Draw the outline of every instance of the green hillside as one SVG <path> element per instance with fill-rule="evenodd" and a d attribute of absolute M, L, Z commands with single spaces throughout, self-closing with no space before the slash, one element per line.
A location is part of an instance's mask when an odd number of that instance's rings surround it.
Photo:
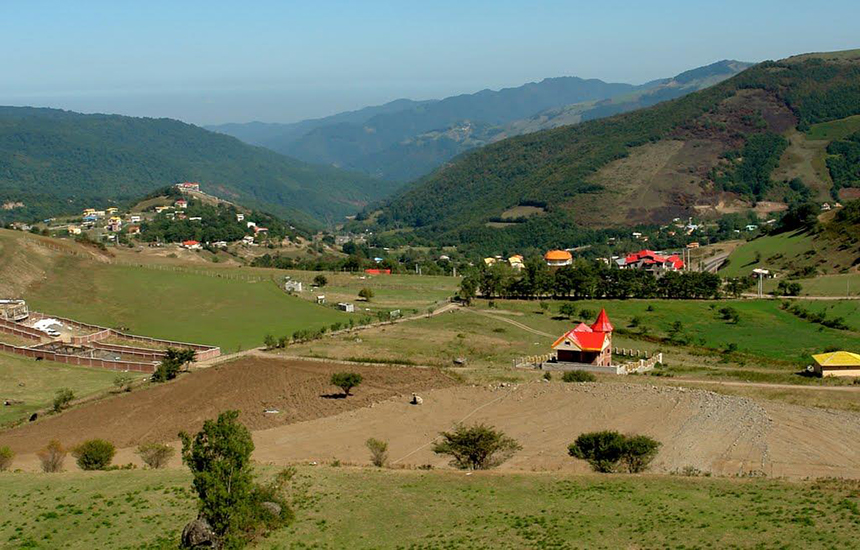
<path fill-rule="evenodd" d="M 247 145 L 233 138 L 170 119 L 137 118 L 111 115 L 87 115 L 51 109 L 0 107 L 0 204 L 6 205 L 0 212 L 0 220 L 27 219 L 80 211 L 83 207 L 106 201 L 121 203 L 178 181 L 199 181 L 205 191 L 217 196 L 268 210 L 296 222 L 308 225 L 341 220 L 367 203 L 384 197 L 393 189 L 393 185 L 331 167 L 313 166 L 264 149 Z"/>
<path fill-rule="evenodd" d="M 706 213 L 719 215 L 722 202 L 751 205 L 757 200 L 787 201 L 794 189 L 770 176 L 789 142 L 784 136 L 817 124 L 860 114 L 860 54 L 846 54 L 833 59 L 817 56 L 762 63 L 712 87 L 649 108 L 603 119 L 512 138 L 465 154 L 428 177 L 418 181 L 389 201 L 376 218 L 382 229 L 413 228 L 418 239 L 448 243 L 491 243 L 495 247 L 572 246 L 586 241 L 589 235 L 582 227 L 611 227 L 663 223 L 675 217 Z M 543 205 L 546 212 L 500 229 L 486 224 L 506 210 L 521 204 Z"/>

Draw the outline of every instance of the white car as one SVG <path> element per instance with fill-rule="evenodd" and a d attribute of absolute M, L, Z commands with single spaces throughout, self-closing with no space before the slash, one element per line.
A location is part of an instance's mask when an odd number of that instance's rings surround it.
<path fill-rule="evenodd" d="M 50 336 L 55 338 L 60 336 L 60 334 L 57 330 L 50 328 L 49 328 L 45 330 L 45 333 Z"/>

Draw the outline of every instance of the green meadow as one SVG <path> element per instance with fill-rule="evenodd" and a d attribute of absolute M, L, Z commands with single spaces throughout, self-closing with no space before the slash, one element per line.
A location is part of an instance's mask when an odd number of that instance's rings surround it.
<path fill-rule="evenodd" d="M 841 480 L 793 483 L 771 480 L 608 475 L 513 474 L 388 470 L 349 467 L 301 466 L 290 490 L 297 520 L 253 546 L 263 549 L 413 548 L 417 549 L 622 548 L 853 548 L 860 519 L 858 482 Z M 0 503 L 5 511 L 0 523 L 0 544 L 10 548 L 176 548 L 182 526 L 197 514 L 186 470 L 140 471 L 46 474 L 0 473 Z M 262 466 L 257 471 L 266 477 L 274 471 Z"/>
<path fill-rule="evenodd" d="M 225 353 L 260 345 L 268 332 L 278 337 L 305 328 L 317 328 L 348 320 L 347 314 L 288 295 L 272 280 L 253 282 L 222 277 L 136 267 L 110 265 L 63 256 L 57 262 L 50 277 L 31 284 L 25 297 L 33 309 L 86 322 L 112 327 L 127 327 L 132 333 L 162 338 L 221 346 Z"/>
<path fill-rule="evenodd" d="M 812 125 L 806 133 L 807 137 L 812 140 L 823 140 L 830 141 L 838 139 L 842 139 L 855 132 L 860 131 L 860 115 Z"/>
<path fill-rule="evenodd" d="M 29 416 L 33 412 L 50 406 L 57 391 L 62 388 L 70 388 L 77 397 L 83 397 L 112 388 L 118 373 L 109 370 L 66 365 L 47 361 L 39 361 L 12 354 L 0 353 L 0 399 L 5 400 L 9 399 L 22 402 L 0 408 L 0 426 Z M 124 373 L 130 376 L 138 377 L 143 375 L 132 373 Z"/>
<path fill-rule="evenodd" d="M 758 238 L 741 245 L 732 252 L 729 257 L 729 263 L 718 272 L 723 276 L 749 276 L 753 268 L 777 269 L 782 267 L 786 262 L 799 257 L 812 247 L 812 238 L 806 233 L 787 232 Z"/>

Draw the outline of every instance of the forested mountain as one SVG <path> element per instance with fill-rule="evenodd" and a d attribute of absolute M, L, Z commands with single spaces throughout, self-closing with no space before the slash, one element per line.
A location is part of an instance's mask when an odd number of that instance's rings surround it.
<path fill-rule="evenodd" d="M 750 65 L 735 61 L 723 61 L 674 76 L 637 86 L 568 77 L 547 79 L 515 88 L 466 94 L 436 101 L 414 102 L 404 100 L 325 118 L 281 125 L 260 123 L 232 124 L 210 127 L 250 143 L 263 146 L 306 161 L 333 165 L 357 170 L 386 179 L 408 181 L 425 175 L 462 152 L 512 136 L 602 117 L 647 106 L 700 89 L 732 76 Z"/>
<path fill-rule="evenodd" d="M 473 243 L 504 248 L 531 246 L 574 246 L 583 242 L 594 228 L 663 223 L 679 216 L 718 214 L 751 206 L 759 201 L 786 202 L 797 196 L 829 199 L 832 188 L 829 174 L 822 173 L 828 141 L 820 139 L 819 124 L 860 114 L 860 50 L 798 57 L 762 63 L 712 87 L 642 110 L 508 139 L 468 153 L 402 191 L 373 217 L 381 228 L 415 228 L 413 233 L 400 231 L 396 238 L 415 238 L 444 244 Z M 830 162 L 840 169 L 840 185 L 855 181 L 841 162 Z M 836 152 L 846 159 L 853 158 L 845 145 Z M 811 161 L 799 152 L 801 147 L 817 156 Z"/>
<path fill-rule="evenodd" d="M 67 213 L 97 203 L 125 201 L 178 181 L 198 181 L 211 194 L 270 211 L 304 225 L 317 225 L 326 221 L 339 221 L 358 210 L 367 202 L 380 199 L 391 192 L 392 184 L 327 166 L 314 166 L 259 147 L 250 146 L 234 138 L 170 119 L 137 118 L 112 115 L 87 115 L 52 109 L 0 107 L 0 220 L 25 219 Z"/>

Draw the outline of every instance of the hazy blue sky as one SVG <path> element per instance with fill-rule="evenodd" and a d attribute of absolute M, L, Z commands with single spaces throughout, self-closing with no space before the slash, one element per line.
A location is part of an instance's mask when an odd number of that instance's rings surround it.
<path fill-rule="evenodd" d="M 832 0 L 824 4 L 791 0 L 701 1 L 695 0 L 601 1 L 356 1 L 348 2 L 317 0 L 287 1 L 250 0 L 231 2 L 185 0 L 128 2 L 121 0 L 0 0 L 0 104 L 48 106 L 84 111 L 172 117 L 199 124 L 256 120 L 284 122 L 315 117 L 404 97 L 423 99 L 518 85 L 548 77 L 568 75 L 637 84 L 726 58 L 760 62 L 802 52 L 860 48 L 860 0 Z"/>

